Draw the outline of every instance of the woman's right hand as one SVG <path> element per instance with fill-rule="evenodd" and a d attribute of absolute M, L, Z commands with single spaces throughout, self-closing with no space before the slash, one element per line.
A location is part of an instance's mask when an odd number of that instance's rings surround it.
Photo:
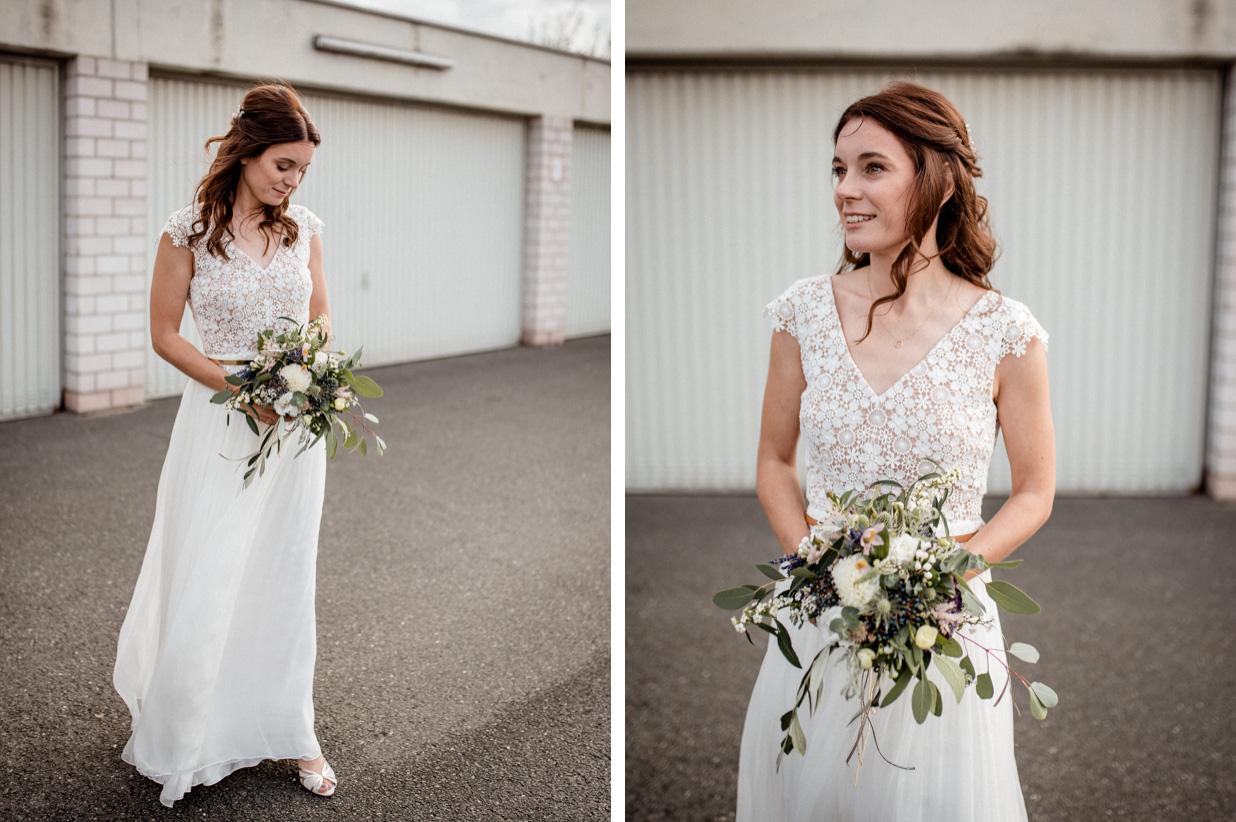
<path fill-rule="evenodd" d="M 261 405 L 249 405 L 245 407 L 251 409 L 256 415 L 259 422 L 268 425 L 274 424 L 281 417 L 272 407 Z M 214 358 L 207 358 L 218 367 L 225 378 L 231 374 Z M 232 390 L 234 396 L 239 390 L 241 386 L 234 386 L 225 382 L 224 387 Z"/>

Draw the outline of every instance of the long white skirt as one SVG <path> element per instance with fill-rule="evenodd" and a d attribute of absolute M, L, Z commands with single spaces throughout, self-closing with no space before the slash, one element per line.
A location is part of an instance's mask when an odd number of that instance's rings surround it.
<path fill-rule="evenodd" d="M 197 784 L 213 784 L 234 771 L 270 759 L 315 757 L 321 752 L 314 730 L 312 689 L 315 654 L 315 566 L 325 480 L 325 450 L 321 442 L 295 459 L 297 433 L 269 458 L 264 474 L 243 490 L 244 461 L 227 460 L 253 453 L 259 441 L 238 413 L 226 424 L 227 410 L 208 401 L 214 391 L 191 379 L 183 394 L 159 483 L 154 522 L 133 597 L 120 632 L 113 682 L 132 714 L 132 732 L 121 757 L 144 775 L 164 785 L 159 801 L 169 807 Z"/>
<path fill-rule="evenodd" d="M 928 678 L 939 687 L 944 704 L 941 717 L 929 716 L 921 726 L 914 721 L 909 689 L 887 708 L 878 708 L 872 716 L 875 737 L 884 756 L 897 765 L 914 767 L 912 771 L 894 767 L 880 757 L 869 733 L 862 765 L 854 785 L 857 754 L 848 766 L 845 761 L 857 736 L 858 723 L 849 724 L 859 706 L 858 698 L 847 700 L 840 694 L 849 679 L 845 664 L 835 658 L 826 669 L 821 699 L 810 716 L 805 700 L 800 710 L 807 746 L 805 757 L 797 752 L 783 756 L 778 773 L 776 763 L 781 741 L 780 716 L 792 707 L 803 671 L 788 664 L 772 636 L 752 694 L 744 726 L 739 765 L 737 822 L 1023 822 L 1027 818 L 1014 755 L 1011 690 L 1022 685 L 1015 680 L 999 705 L 979 698 L 969 686 L 960 704 L 933 665 Z M 821 630 L 808 624 L 801 629 L 787 623 L 799 659 L 806 667 L 823 645 Z M 1005 668 L 962 640 L 978 673 L 990 671 L 997 695 L 1007 679 Z M 966 629 L 967 635 L 1005 660 L 998 615 L 990 628 Z M 997 609 L 984 589 L 989 571 L 969 583 L 991 616 Z M 892 682 L 885 678 L 883 688 L 886 694 Z"/>

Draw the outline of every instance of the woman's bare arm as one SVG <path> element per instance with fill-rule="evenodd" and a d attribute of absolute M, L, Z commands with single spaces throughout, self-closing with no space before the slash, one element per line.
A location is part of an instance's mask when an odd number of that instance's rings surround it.
<path fill-rule="evenodd" d="M 328 298 L 324 274 L 321 238 L 321 234 L 314 234 L 310 242 L 310 258 L 308 264 L 312 280 L 312 290 L 310 298 L 310 319 L 315 318 L 321 315 L 327 316 L 325 329 L 330 335 L 331 327 Z"/>
<path fill-rule="evenodd" d="M 802 539 L 809 533 L 796 464 L 796 451 L 800 433 L 798 416 L 802 394 L 806 387 L 801 364 L 799 343 L 791 334 L 783 331 L 775 331 L 772 338 L 768 376 L 764 395 L 757 463 L 757 493 L 771 526 L 786 554 L 795 553 Z"/>
<path fill-rule="evenodd" d="M 1023 356 L 1007 356 L 997 365 L 994 397 L 1011 469 L 1012 493 L 994 517 L 966 544 L 967 548 L 993 562 L 1003 560 L 1038 530 L 1050 517 L 1055 491 L 1055 455 L 1054 430 L 1050 409 L 1046 349 L 1041 340 L 1031 339 Z"/>
<path fill-rule="evenodd" d="M 226 372 L 213 360 L 207 357 L 180 334 L 180 327 L 189 291 L 189 285 L 193 272 L 193 255 L 189 248 L 173 244 L 169 235 L 164 234 L 161 238 L 154 266 L 150 300 L 150 330 L 152 345 L 158 355 L 191 378 L 215 391 L 232 388 L 225 380 Z M 270 424 L 279 417 L 273 410 L 259 405 L 256 409 L 260 421 Z"/>

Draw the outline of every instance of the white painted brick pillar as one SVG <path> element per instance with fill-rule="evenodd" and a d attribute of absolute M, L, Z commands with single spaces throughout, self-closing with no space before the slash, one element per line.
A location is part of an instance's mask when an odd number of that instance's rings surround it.
<path fill-rule="evenodd" d="M 1213 498 L 1224 500 L 1236 500 L 1236 65 L 1228 70 L 1221 134 L 1222 138 L 1221 180 L 1218 213 L 1215 302 L 1211 355 L 1210 400 L 1207 430 L 1206 489 Z"/>
<path fill-rule="evenodd" d="M 68 61 L 65 86 L 64 241 L 64 404 L 68 410 L 81 413 L 139 404 L 144 401 L 144 364 L 148 343 L 145 288 L 146 244 L 147 65 L 80 55 Z"/>
<path fill-rule="evenodd" d="M 570 178 L 573 123 L 570 118 L 545 116 L 531 120 L 528 132 L 522 330 L 521 343 L 533 346 L 548 346 L 562 343 L 565 338 L 568 245 L 570 232 Z"/>

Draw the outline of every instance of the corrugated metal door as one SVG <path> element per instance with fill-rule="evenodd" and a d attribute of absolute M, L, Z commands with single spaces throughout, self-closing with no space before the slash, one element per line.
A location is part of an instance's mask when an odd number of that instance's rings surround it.
<path fill-rule="evenodd" d="M 566 336 L 571 337 L 608 333 L 611 329 L 610 314 L 611 279 L 610 274 L 610 131 L 576 125 L 573 131 L 571 166 L 571 192 L 566 313 Z"/>
<path fill-rule="evenodd" d="M 323 220 L 324 263 L 338 348 L 353 350 L 363 343 L 365 365 L 370 366 L 507 347 L 519 343 L 524 191 L 525 123 L 518 119 L 391 102 L 377 102 L 302 91 L 302 97 L 323 139 L 294 201 L 304 204 Z M 151 261 L 158 232 L 169 213 L 187 204 L 207 163 L 196 160 L 206 139 L 225 127 L 248 86 L 159 76 L 152 79 L 151 134 Z M 169 389 L 158 393 L 175 393 L 185 382 L 172 368 Z M 150 352 L 150 369 L 165 372 L 170 368 Z"/>
<path fill-rule="evenodd" d="M 61 147 L 59 76 L 55 62 L 6 57 L 0 58 L 0 419 L 49 413 L 59 406 L 61 389 L 60 165 Z"/>
<path fill-rule="evenodd" d="M 844 106 L 895 78 L 908 77 L 948 94 L 968 118 L 986 175 L 977 186 L 990 199 L 993 225 L 1004 252 L 991 277 L 997 289 L 1028 304 L 1051 335 L 1049 358 L 1061 492 L 1180 492 L 1194 487 L 1201 479 L 1221 84 L 1219 72 L 1203 70 L 999 71 L 897 73 L 770 69 L 766 71 L 634 72 L 628 76 L 627 249 L 627 476 L 630 489 L 751 488 L 770 332 L 760 308 L 798 278 L 834 271 L 842 246 L 829 178 L 832 127 Z M 999 454 L 992 467 L 990 490 L 1008 490 L 1007 461 Z"/>

